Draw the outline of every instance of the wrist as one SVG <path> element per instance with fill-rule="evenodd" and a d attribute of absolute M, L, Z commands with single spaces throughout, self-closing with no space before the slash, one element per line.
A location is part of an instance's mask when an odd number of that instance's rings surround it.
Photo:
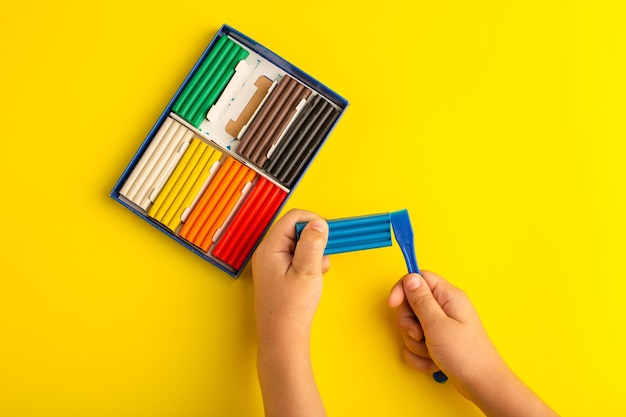
<path fill-rule="evenodd" d="M 312 325 L 311 321 L 298 318 L 291 318 L 287 316 L 278 314 L 268 314 L 264 315 L 257 312 L 257 317 L 256 326 L 259 349 L 267 348 L 276 351 L 288 351 L 293 350 L 300 351 L 305 348 L 308 350 L 310 342 Z"/>
<path fill-rule="evenodd" d="M 257 369 L 266 415 L 283 416 L 325 416 L 323 404 L 316 386 L 311 360 L 310 343 L 310 332 L 302 331 L 296 335 L 291 334 L 283 327 L 278 326 L 269 328 L 259 332 L 259 342 L 257 354 Z"/>
<path fill-rule="evenodd" d="M 480 404 L 486 398 L 496 395 L 502 386 L 507 386 L 515 376 L 502 358 L 496 358 L 488 364 L 484 366 L 478 367 L 473 374 L 464 380 L 464 384 L 466 397 L 476 404 Z"/>
<path fill-rule="evenodd" d="M 533 415 L 534 416 L 555 416 L 551 409 L 542 402 L 506 364 L 502 359 L 498 365 L 488 369 L 481 380 L 475 382 L 471 388 L 471 393 L 468 398 L 488 416 L 517 417 Z"/>
<path fill-rule="evenodd" d="M 511 375 L 514 375 L 502 357 L 490 342 L 477 350 L 469 357 L 464 357 L 462 361 L 447 369 L 448 375 L 460 393 L 468 399 L 478 405 L 481 400 L 495 393 L 502 384 L 506 384 Z"/>
<path fill-rule="evenodd" d="M 258 343 L 257 356 L 257 367 L 262 386 L 268 378 L 274 380 L 279 379 L 286 383 L 296 381 L 306 375 L 312 374 L 310 342 L 310 332 L 305 331 L 301 328 L 288 328 L 284 326 L 267 326 L 257 330 Z"/>

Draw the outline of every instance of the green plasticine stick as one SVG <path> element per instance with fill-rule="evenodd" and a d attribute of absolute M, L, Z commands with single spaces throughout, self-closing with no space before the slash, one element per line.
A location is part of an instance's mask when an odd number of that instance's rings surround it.
<path fill-rule="evenodd" d="M 192 122 L 194 126 L 199 127 L 206 115 L 209 109 L 218 99 L 235 73 L 235 68 L 240 60 L 245 59 L 248 55 L 248 51 L 240 50 L 234 60 L 232 65 L 228 69 L 219 79 L 213 89 L 210 90 L 210 93 L 203 102 L 195 116 L 192 117 Z"/>
<path fill-rule="evenodd" d="M 181 109 L 187 101 L 190 95 L 195 89 L 197 85 L 205 76 L 208 69 L 211 68 L 212 64 L 217 56 L 219 55 L 221 50 L 228 44 L 229 40 L 226 36 L 222 36 L 216 43 L 214 47 L 201 64 L 198 69 L 185 88 L 181 93 L 179 97 L 173 106 L 173 110 L 178 113 L 181 113 Z"/>
<path fill-rule="evenodd" d="M 207 85 L 215 78 L 216 74 L 222 67 L 228 63 L 227 58 L 233 52 L 231 51 L 236 50 L 234 42 L 230 41 L 214 55 L 213 55 L 209 66 L 202 76 L 190 91 L 183 104 L 180 109 L 180 114 L 186 116 L 189 120 L 194 112 L 190 109 L 197 101 L 199 96 L 208 88 Z"/>
<path fill-rule="evenodd" d="M 199 95 L 191 108 L 186 114 L 189 116 L 189 120 L 197 127 L 199 126 L 210 107 L 214 104 L 234 73 L 235 68 L 240 60 L 248 56 L 248 52 L 239 47 L 232 49 L 225 58 L 210 81 L 206 88 L 199 89 Z"/>

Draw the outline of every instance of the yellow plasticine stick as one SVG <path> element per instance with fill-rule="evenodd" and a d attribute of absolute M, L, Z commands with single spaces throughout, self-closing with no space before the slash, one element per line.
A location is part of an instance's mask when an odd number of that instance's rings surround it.
<path fill-rule="evenodd" d="M 199 236 L 203 236 L 203 240 L 199 246 L 206 251 L 209 249 L 213 242 L 213 237 L 215 233 L 226 219 L 240 198 L 246 183 L 251 182 L 257 173 L 247 167 L 242 166 L 228 188 L 220 198 L 215 208 L 210 214 L 203 226 Z"/>
<path fill-rule="evenodd" d="M 181 229 L 179 235 L 185 239 L 193 243 L 201 225 L 205 220 L 210 210 L 210 204 L 215 194 L 215 190 L 220 187 L 222 182 L 234 164 L 239 164 L 234 158 L 228 157 L 219 169 L 215 177 L 211 182 L 190 214 L 189 217 Z"/>
<path fill-rule="evenodd" d="M 177 184 L 176 195 L 171 204 L 165 211 L 164 215 L 162 217 L 162 223 L 167 224 L 172 218 L 190 191 L 197 179 L 204 169 L 214 150 L 206 144 L 202 143 L 194 156 L 194 160 L 198 155 L 196 162 L 191 170 L 187 169 L 186 171 L 190 171 L 185 175 L 181 176 L 182 184 Z"/>
<path fill-rule="evenodd" d="M 176 196 L 177 190 L 176 188 L 179 182 L 184 181 L 182 178 L 186 169 L 201 143 L 200 139 L 194 138 L 176 167 L 159 195 L 148 213 L 149 216 L 159 221 L 160 221 Z M 178 188 L 182 187 L 182 182 Z"/>
<path fill-rule="evenodd" d="M 159 221 L 165 225 L 168 221 L 168 213 L 176 210 L 185 196 L 191 186 L 205 165 L 212 151 L 206 144 L 201 142 L 195 150 L 189 162 L 177 180 L 168 197 L 166 202 L 170 204 L 164 204 L 161 208 Z"/>
<path fill-rule="evenodd" d="M 168 179 L 182 157 L 184 153 L 189 146 L 194 136 L 193 131 L 187 130 L 178 146 L 178 150 L 176 150 L 170 154 L 163 168 L 154 179 L 152 192 L 145 198 L 149 200 L 146 204 L 150 205 L 156 199 L 165 183 Z"/>
<path fill-rule="evenodd" d="M 191 206 L 203 187 L 208 178 L 211 176 L 212 170 L 216 163 L 221 159 L 222 155 L 220 151 L 213 149 L 208 160 L 181 204 L 173 215 L 171 219 L 167 220 L 165 219 L 169 216 L 165 215 L 163 223 L 171 230 L 174 231 L 179 227 L 182 222 L 183 213 Z M 205 153 L 206 155 L 209 151 L 208 149 Z"/>

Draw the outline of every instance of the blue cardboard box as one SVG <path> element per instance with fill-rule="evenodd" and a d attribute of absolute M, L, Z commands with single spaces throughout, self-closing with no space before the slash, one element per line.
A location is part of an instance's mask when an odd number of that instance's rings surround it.
<path fill-rule="evenodd" d="M 233 277 L 239 276 L 257 245 L 289 197 L 348 106 L 347 100 L 281 57 L 230 26 L 223 25 L 208 46 L 165 108 L 112 190 L 111 197 L 162 232 Z"/>

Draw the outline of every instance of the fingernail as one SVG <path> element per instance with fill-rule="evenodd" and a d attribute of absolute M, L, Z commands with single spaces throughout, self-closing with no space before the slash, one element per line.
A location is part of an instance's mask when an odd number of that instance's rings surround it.
<path fill-rule="evenodd" d="M 406 289 L 410 291 L 411 291 L 415 290 L 421 286 L 422 282 L 421 278 L 418 276 L 412 276 L 406 280 L 404 284 Z"/>
<path fill-rule="evenodd" d="M 326 223 L 322 220 L 317 219 L 312 221 L 309 224 L 311 229 L 317 231 L 321 233 L 325 233 L 327 229 L 327 227 Z"/>

